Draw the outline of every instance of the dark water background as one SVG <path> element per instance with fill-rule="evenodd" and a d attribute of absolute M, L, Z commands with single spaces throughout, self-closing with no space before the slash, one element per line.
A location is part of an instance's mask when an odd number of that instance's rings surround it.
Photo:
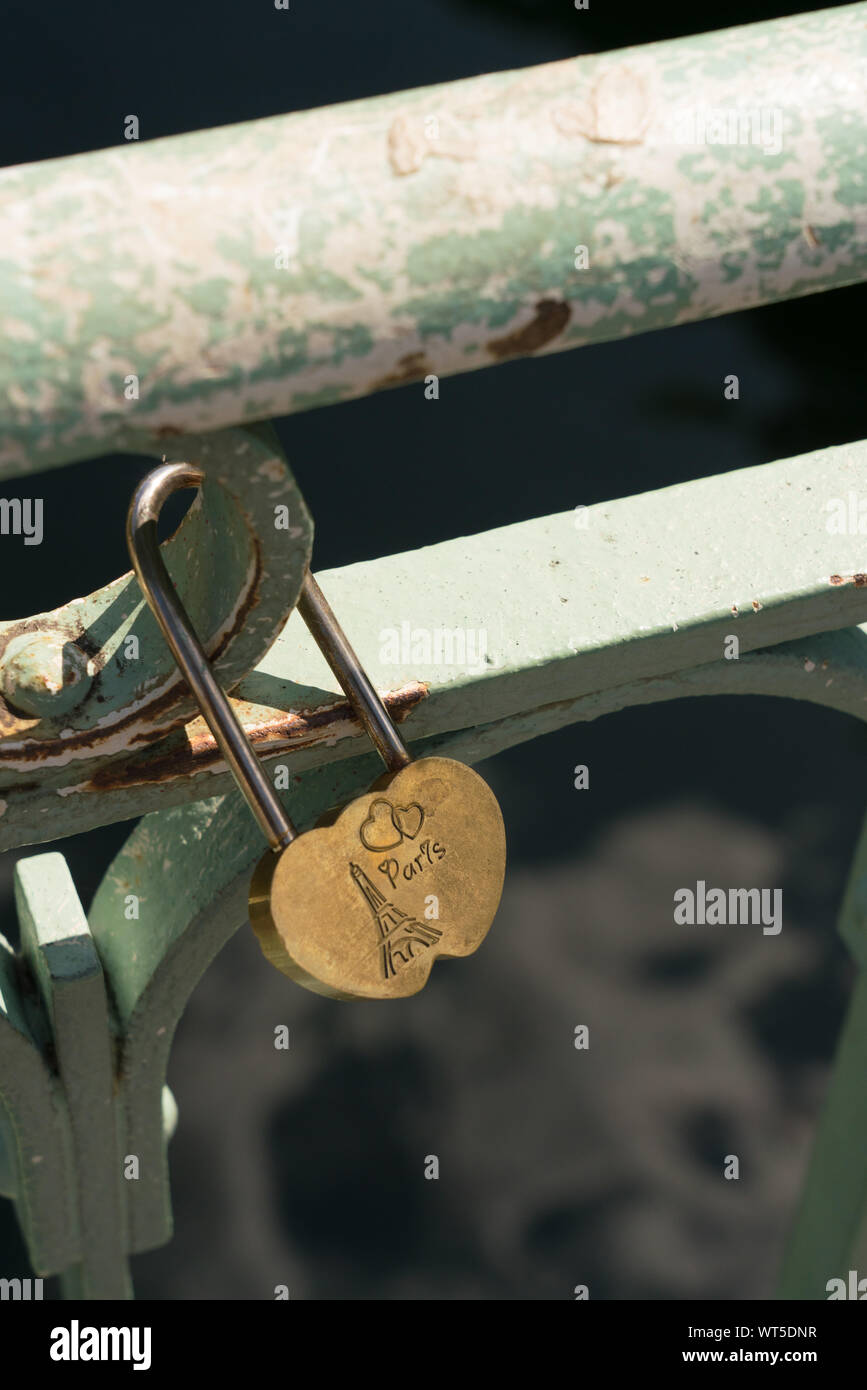
<path fill-rule="evenodd" d="M 138 1295 L 150 1298 L 267 1298 L 284 1282 L 296 1298 L 568 1298 L 579 1281 L 598 1299 L 770 1297 L 851 984 L 851 968 L 834 935 L 835 914 L 862 814 L 867 733 L 852 718 L 786 700 L 711 698 L 633 710 L 545 737 L 480 766 L 503 803 L 511 852 L 510 877 L 494 937 L 473 961 L 439 969 L 426 993 L 401 1006 L 334 1005 L 292 987 L 266 967 L 249 932 L 239 933 L 201 983 L 179 1029 L 169 1076 L 182 1116 L 171 1150 L 177 1233 L 170 1246 L 134 1261 Z M 867 291 L 861 287 L 448 380 L 434 409 L 415 386 L 281 421 L 280 432 L 317 524 L 316 567 L 320 569 L 867 436 L 863 338 Z M 118 144 L 125 113 L 138 113 L 144 139 L 820 7 L 740 4 L 715 12 L 663 3 L 650 6 L 473 0 L 294 1 L 289 16 L 267 3 L 6 3 L 2 16 L 6 49 L 0 103 L 0 164 L 24 162 Z M 42 547 L 0 546 L 1 611 L 8 619 L 54 607 L 127 570 L 122 521 L 140 464 L 112 457 L 35 477 L 30 493 L 46 498 Z M 673 888 L 694 881 L 782 886 L 786 910 L 783 934 L 692 933 L 671 923 Z M 66 852 L 85 903 L 131 827 L 126 824 L 45 846 Z M 28 1270 L 9 1204 L 0 1200 L 0 1275 Z M 379 506 L 368 479 L 401 475 L 401 517 Z M 0 861 L 3 930 L 14 937 L 11 883 L 14 853 Z M 581 761 L 592 768 L 592 792 L 574 792 L 571 769 Z M 731 371 L 740 376 L 741 401 L 723 402 L 720 382 Z M 722 1181 L 722 1155 L 740 1154 L 741 1181 Z M 274 1023 L 290 1025 L 292 1051 L 274 1052 Z M 591 1052 L 573 1050 L 573 1027 L 591 1024 Z M 425 1154 L 440 1156 L 440 1182 L 422 1179 Z"/>

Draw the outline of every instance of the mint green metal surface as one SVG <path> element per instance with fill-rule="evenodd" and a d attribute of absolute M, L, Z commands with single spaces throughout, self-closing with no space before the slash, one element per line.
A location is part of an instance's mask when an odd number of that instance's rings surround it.
<path fill-rule="evenodd" d="M 7 943 L 0 937 L 0 1194 L 13 1198 L 33 1269 L 40 1277 L 59 1273 L 65 1298 L 112 1299 L 129 1297 L 127 1197 L 136 1180 L 126 1181 L 122 1107 L 118 1107 L 115 1069 L 116 1025 L 110 1017 L 102 967 L 63 855 L 50 853 L 19 861 L 15 873 L 15 896 L 21 930 L 22 953 L 16 962 Z M 171 1093 L 164 1087 L 158 1124 L 167 1143 L 178 1115 Z"/>
<path fill-rule="evenodd" d="M 865 822 L 853 862 L 840 915 L 839 930 L 847 946 L 861 969 L 867 969 L 867 820 Z"/>
<path fill-rule="evenodd" d="M 32 779 L 45 789 L 47 800 L 38 814 L 46 829 L 29 837 L 32 842 L 52 838 L 57 817 L 74 824 L 77 804 L 93 788 L 96 772 L 119 755 L 149 745 L 161 732 L 184 725 L 196 708 L 131 572 L 85 599 L 75 599 L 59 611 L 0 625 L 0 813 L 7 814 L 16 787 Z M 223 683 L 230 689 L 269 649 L 297 598 L 310 555 L 313 524 L 271 429 L 262 426 L 184 439 L 184 458 L 202 465 L 207 481 L 166 549 L 167 563 Z M 74 689 L 79 701 L 70 708 L 68 688 L 58 681 L 59 657 L 73 652 L 87 675 Z M 29 707 L 39 695 L 44 714 L 21 713 L 16 703 L 16 686 L 24 686 Z M 119 531 L 126 517 L 117 517 Z"/>
<path fill-rule="evenodd" d="M 867 977 L 861 956 L 861 970 L 854 989 L 840 1042 L 801 1200 L 801 1206 L 788 1243 L 780 1285 L 780 1297 L 795 1299 L 828 1299 L 830 1279 L 842 1279 L 848 1287 L 850 1269 L 858 1272 L 857 1279 L 863 1279 L 867 1261 L 867 1036 Z"/>
<path fill-rule="evenodd" d="M 867 621 L 867 586 L 855 580 L 865 562 L 863 536 L 829 534 L 827 502 L 856 491 L 867 473 L 867 444 L 860 442 L 589 508 L 579 528 L 574 513 L 565 513 L 322 574 L 320 582 L 376 685 L 413 740 L 524 714 L 531 725 L 539 707 L 583 697 L 604 701 L 606 691 L 715 661 L 723 665 L 724 638 L 734 633 L 743 653 L 796 637 Z M 232 784 L 202 720 L 139 750 L 123 739 L 91 779 L 61 768 L 44 775 L 33 766 L 3 789 L 0 848 L 30 843 L 226 791 Z M 239 713 L 262 757 L 291 766 L 292 775 L 354 755 L 362 735 L 301 618 L 294 614 L 269 652 L 236 688 Z M 388 633 L 416 632 L 485 635 L 485 660 L 460 664 L 446 648 L 412 659 L 412 650 L 390 652 Z M 805 698 L 828 699 L 821 672 L 803 670 L 798 677 Z M 831 679 L 830 700 L 844 696 Z M 513 585 L 521 575 L 520 604 Z"/>
<path fill-rule="evenodd" d="M 194 432 L 328 404 L 393 385 L 646 331 L 855 282 L 867 276 L 866 108 L 867 4 L 856 5 L 426 88 L 0 171 L 0 466 L 9 475 L 116 449 L 153 450 L 161 427 Z M 680 143 L 709 108 L 759 122 L 742 143 Z"/>
<path fill-rule="evenodd" d="M 15 889 L 24 958 L 30 966 L 51 1031 L 54 1056 L 69 1118 L 72 1141 L 72 1171 L 78 1175 L 77 1200 L 81 1245 L 73 1279 L 78 1296 L 103 1299 L 127 1297 L 131 1291 L 125 1254 L 125 1226 L 120 1145 L 115 1115 L 113 1044 L 102 968 L 64 857 L 54 852 L 25 859 L 16 866 Z"/>
<path fill-rule="evenodd" d="M 80 1246 L 79 1222 L 72 1135 L 60 1084 L 47 1059 L 46 1046 L 50 1032 L 42 1016 L 21 993 L 20 977 L 9 943 L 0 936 L 0 1151 L 1 1192 L 14 1200 L 17 1216 L 36 1273 L 46 1275 L 65 1268 L 78 1259 Z"/>

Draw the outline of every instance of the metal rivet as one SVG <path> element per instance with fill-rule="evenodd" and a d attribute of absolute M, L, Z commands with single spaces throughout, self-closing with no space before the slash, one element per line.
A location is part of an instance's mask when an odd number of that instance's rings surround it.
<path fill-rule="evenodd" d="M 41 718 L 50 718 L 67 712 L 81 703 L 91 687 L 93 678 L 88 669 L 88 658 L 67 634 L 57 631 L 39 631 L 20 634 L 11 640 L 0 659 L 0 690 L 8 704 L 17 712 Z"/>

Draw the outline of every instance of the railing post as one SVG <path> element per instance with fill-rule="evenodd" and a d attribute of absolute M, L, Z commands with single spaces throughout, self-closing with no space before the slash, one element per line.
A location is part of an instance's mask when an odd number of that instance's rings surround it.
<path fill-rule="evenodd" d="M 780 1282 L 780 1296 L 793 1299 L 828 1299 L 831 1279 L 842 1279 L 848 1288 L 849 1270 L 867 1271 L 867 823 L 866 819 L 853 862 L 839 920 L 839 929 L 860 970 L 853 992 L 838 1048 L 803 1190 L 798 1214 L 788 1242 Z"/>
<path fill-rule="evenodd" d="M 71 1145 L 67 1155 L 77 1211 L 79 1240 L 76 1261 L 61 1273 L 66 1296 L 106 1299 L 131 1297 L 125 1238 L 125 1210 L 115 1092 L 114 1051 L 103 970 L 64 857 L 57 852 L 28 857 L 16 866 L 15 892 L 21 930 L 23 959 L 30 968 L 50 1030 L 63 1105 L 67 1114 Z"/>

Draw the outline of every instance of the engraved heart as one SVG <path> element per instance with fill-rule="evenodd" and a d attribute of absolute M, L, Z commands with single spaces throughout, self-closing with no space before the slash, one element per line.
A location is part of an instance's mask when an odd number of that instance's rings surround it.
<path fill-rule="evenodd" d="M 360 828 L 360 838 L 365 847 L 372 851 L 382 851 L 399 846 L 402 839 L 402 831 L 394 816 L 394 809 L 389 801 L 379 797 L 372 802 L 369 815 Z"/>
<path fill-rule="evenodd" d="M 371 790 L 290 843 L 279 855 L 269 851 L 257 867 L 250 892 L 250 919 L 265 956 L 281 971 L 312 991 L 338 998 L 391 998 L 411 996 L 423 987 L 437 958 L 469 956 L 481 944 L 497 911 L 505 874 L 505 832 L 499 806 L 489 787 L 470 767 L 436 756 L 412 762 L 395 774 L 386 774 Z M 396 845 L 392 805 L 412 831 L 417 819 L 416 836 Z M 387 846 L 377 835 L 386 809 L 392 840 Z"/>
<path fill-rule="evenodd" d="M 416 803 L 406 806 L 393 806 L 392 811 L 393 823 L 402 834 L 411 839 L 415 839 L 421 828 L 424 818 L 423 808 Z"/>

